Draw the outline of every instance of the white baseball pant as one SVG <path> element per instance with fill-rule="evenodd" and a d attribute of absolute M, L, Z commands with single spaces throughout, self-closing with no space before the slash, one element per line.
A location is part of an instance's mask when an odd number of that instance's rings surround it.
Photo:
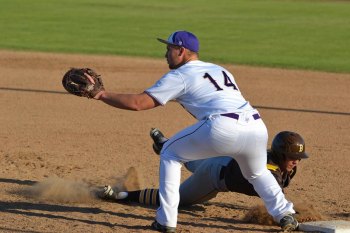
<path fill-rule="evenodd" d="M 296 213 L 293 209 L 293 204 L 287 201 L 279 185 L 271 173 L 266 167 L 267 158 L 266 151 L 268 136 L 267 130 L 265 125 L 261 119 L 256 119 L 252 116 L 258 112 L 255 110 L 239 113 L 239 120 L 220 115 L 210 116 L 208 119 L 202 120 L 191 126 L 181 131 L 168 140 L 164 145 L 160 155 L 159 190 L 160 206 L 157 210 L 156 219 L 160 224 L 172 227 L 176 227 L 177 221 L 179 198 L 179 190 L 181 174 L 181 167 L 183 162 L 220 156 L 231 156 L 237 161 L 241 169 L 243 176 L 253 185 L 255 190 L 263 200 L 268 211 L 274 218 L 277 222 L 287 213 Z"/>

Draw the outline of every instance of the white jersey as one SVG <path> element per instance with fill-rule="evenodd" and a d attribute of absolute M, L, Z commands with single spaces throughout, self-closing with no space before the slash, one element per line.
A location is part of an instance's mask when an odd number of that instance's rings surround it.
<path fill-rule="evenodd" d="M 244 110 L 251 110 L 252 108 L 248 102 L 244 98 L 239 90 L 234 78 L 232 74 L 222 67 L 211 63 L 204 62 L 199 60 L 195 60 L 187 63 L 176 69 L 172 70 L 167 73 L 151 87 L 144 91 L 156 99 L 159 104 L 164 105 L 171 100 L 175 100 L 181 104 L 186 110 L 199 120 L 203 119 L 211 115 L 225 113 L 240 112 Z"/>

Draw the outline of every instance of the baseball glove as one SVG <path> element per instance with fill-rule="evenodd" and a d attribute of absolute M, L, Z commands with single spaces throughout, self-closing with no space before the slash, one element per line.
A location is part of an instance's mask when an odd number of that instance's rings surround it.
<path fill-rule="evenodd" d="M 63 87 L 70 93 L 82 97 L 93 98 L 101 91 L 105 90 L 103 84 L 101 77 L 96 72 L 89 68 L 72 68 L 66 72 L 67 73 L 63 76 L 62 83 Z"/>

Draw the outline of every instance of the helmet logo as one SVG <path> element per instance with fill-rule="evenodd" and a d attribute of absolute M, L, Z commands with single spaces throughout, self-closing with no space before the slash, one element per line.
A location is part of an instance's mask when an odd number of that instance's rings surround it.
<path fill-rule="evenodd" d="M 299 152 L 303 152 L 303 145 L 301 143 L 299 146 Z"/>

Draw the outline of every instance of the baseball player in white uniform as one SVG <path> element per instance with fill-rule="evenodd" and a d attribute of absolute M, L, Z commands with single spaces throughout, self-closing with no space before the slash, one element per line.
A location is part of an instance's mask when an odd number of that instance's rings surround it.
<path fill-rule="evenodd" d="M 242 95 L 232 74 L 223 67 L 210 63 L 199 61 L 199 41 L 195 35 L 187 31 L 176 31 L 170 35 L 167 40 L 157 39 L 161 42 L 166 44 L 166 57 L 170 70 L 151 87 L 139 94 L 120 94 L 104 91 L 97 94 L 94 98 L 118 108 L 132 110 L 141 110 L 150 109 L 164 104 L 173 99 L 180 104 L 199 121 L 176 134 L 165 143 L 160 154 L 159 191 L 160 206 L 157 210 L 156 218 L 152 225 L 154 229 L 164 232 L 176 232 L 179 198 L 179 191 L 182 163 L 190 161 L 220 156 L 229 156 L 234 158 L 238 163 L 244 176 L 253 186 L 255 190 L 263 200 L 268 211 L 285 231 L 294 230 L 299 226 L 293 215 L 294 213 L 293 204 L 287 201 L 278 183 L 266 167 L 267 155 L 266 149 L 268 138 L 267 129 L 259 114 Z"/>

